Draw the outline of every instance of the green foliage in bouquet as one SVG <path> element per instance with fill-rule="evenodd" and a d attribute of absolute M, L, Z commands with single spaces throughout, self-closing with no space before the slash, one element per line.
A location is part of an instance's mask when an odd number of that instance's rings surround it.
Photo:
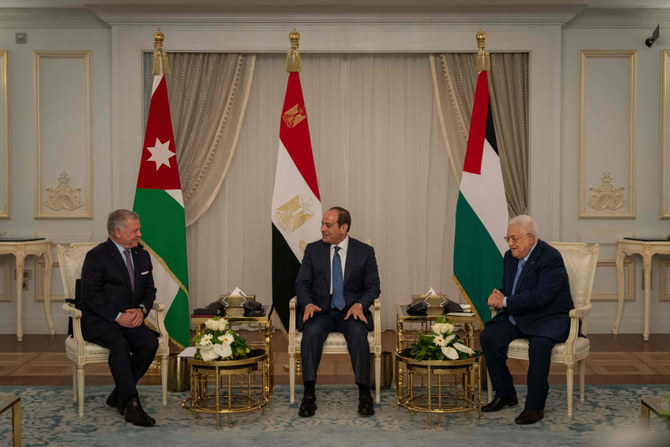
<path fill-rule="evenodd" d="M 474 354 L 473 350 L 467 346 L 461 343 L 460 337 L 454 333 L 454 327 L 453 323 L 447 321 L 446 317 L 440 315 L 432 327 L 432 331 L 421 334 L 418 341 L 410 346 L 410 355 L 419 360 L 455 360 L 469 358 Z"/>
<path fill-rule="evenodd" d="M 200 360 L 208 361 L 219 360 L 228 360 L 245 358 L 250 351 L 246 341 L 234 331 L 227 328 L 227 321 L 219 316 L 205 321 L 205 330 L 199 335 L 192 339 L 197 348 L 194 358 Z"/>

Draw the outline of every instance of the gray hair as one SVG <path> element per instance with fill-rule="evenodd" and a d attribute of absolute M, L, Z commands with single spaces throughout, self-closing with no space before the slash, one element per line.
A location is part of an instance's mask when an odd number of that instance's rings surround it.
<path fill-rule="evenodd" d="M 538 234 L 537 225 L 535 221 L 531 216 L 527 215 L 517 215 L 508 222 L 508 226 L 519 225 L 523 227 L 525 231 L 531 234 L 537 238 Z"/>
<path fill-rule="evenodd" d="M 108 215 L 107 226 L 107 230 L 109 235 L 113 234 L 115 229 L 124 229 L 128 220 L 131 219 L 139 219 L 139 215 L 132 211 L 125 209 L 119 209 L 112 212 Z"/>

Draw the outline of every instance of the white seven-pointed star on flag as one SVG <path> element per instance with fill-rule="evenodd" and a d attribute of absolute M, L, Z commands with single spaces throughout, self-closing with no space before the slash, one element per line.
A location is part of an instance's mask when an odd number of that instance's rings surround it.
<path fill-rule="evenodd" d="M 158 170 L 162 165 L 166 165 L 169 169 L 170 166 L 170 158 L 176 155 L 176 153 L 169 150 L 169 140 L 162 144 L 158 138 L 156 139 L 155 146 L 146 148 L 152 153 L 151 157 L 146 161 L 154 161 L 156 164 L 156 170 Z"/>

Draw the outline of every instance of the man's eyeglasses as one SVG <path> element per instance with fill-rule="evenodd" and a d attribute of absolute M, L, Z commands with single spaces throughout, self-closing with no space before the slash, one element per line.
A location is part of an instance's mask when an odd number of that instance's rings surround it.
<path fill-rule="evenodd" d="M 516 243 L 523 238 L 531 234 L 532 233 L 527 233 L 524 235 L 519 237 L 513 236 L 507 237 L 509 236 L 505 236 L 504 239 L 507 242 Z"/>

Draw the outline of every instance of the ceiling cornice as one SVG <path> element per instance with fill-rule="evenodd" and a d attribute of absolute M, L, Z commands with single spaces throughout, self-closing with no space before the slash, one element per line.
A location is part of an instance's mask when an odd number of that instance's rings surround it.
<path fill-rule="evenodd" d="M 584 10 L 564 26 L 567 28 L 645 28 L 654 27 L 658 24 L 664 26 L 670 26 L 670 9 L 646 9 L 636 8 L 618 9 L 590 8 Z"/>
<path fill-rule="evenodd" d="M 0 28 L 4 28 L 55 27 L 71 28 L 92 27 L 109 27 L 109 25 L 102 20 L 94 13 L 88 9 L 80 8 L 2 8 L 0 11 Z"/>
<path fill-rule="evenodd" d="M 162 7 L 107 5 L 92 5 L 88 8 L 97 14 L 99 18 L 110 25 L 173 24 L 277 23 L 324 23 L 333 24 L 365 23 L 380 24 L 405 23 L 509 24 L 562 25 L 573 19 L 585 7 L 581 5 L 537 7 L 502 7 L 498 6 L 478 7 L 338 7 L 282 8 L 270 7 L 238 8 L 168 6 Z"/>

